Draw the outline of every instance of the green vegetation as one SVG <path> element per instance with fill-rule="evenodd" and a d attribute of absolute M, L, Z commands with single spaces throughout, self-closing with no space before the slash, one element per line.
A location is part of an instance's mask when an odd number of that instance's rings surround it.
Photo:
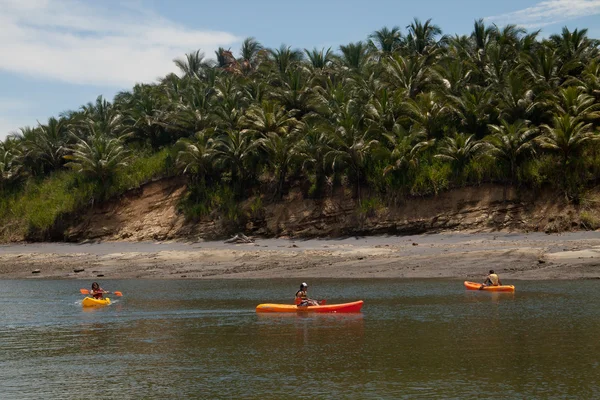
<path fill-rule="evenodd" d="M 48 177 L 30 177 L 20 186 L 10 191 L 5 189 L 0 200 L 0 220 L 2 224 L 0 231 L 0 238 L 6 239 L 23 237 L 40 238 L 48 238 L 54 226 L 60 223 L 62 217 L 67 217 L 72 213 L 93 205 L 95 201 L 122 193 L 128 189 L 135 188 L 155 178 L 164 176 L 170 172 L 167 167 L 170 154 L 166 149 L 157 153 L 145 155 L 141 154 L 134 158 L 131 163 L 121 168 L 111 177 L 111 186 L 107 189 L 102 186 L 102 182 L 87 177 L 74 171 L 64 170 L 52 172 Z"/>
<path fill-rule="evenodd" d="M 252 37 L 244 41 L 238 58 L 226 49 L 219 49 L 213 62 L 198 50 L 174 61 L 182 74 L 169 74 L 155 84 L 138 84 L 130 91 L 119 93 L 111 103 L 101 98 L 35 127 L 24 127 L 0 144 L 0 215 L 5 235 L 49 232 L 62 217 L 157 178 L 183 173 L 189 179 L 188 192 L 179 207 L 188 217 L 199 218 L 217 210 L 229 222 L 244 219 L 239 202 L 253 197 L 250 214 L 258 216 L 266 203 L 281 200 L 292 186 L 300 187 L 307 198 L 325 197 L 342 185 L 357 198 L 360 214 L 371 214 L 383 204 L 410 196 L 432 195 L 453 187 L 493 182 L 538 188 L 549 184 L 577 202 L 584 192 L 599 181 L 600 66 L 599 41 L 587 37 L 587 30 L 567 30 L 545 39 L 515 26 L 486 26 L 482 20 L 476 21 L 471 35 L 442 36 L 442 30 L 429 20 L 424 23 L 415 19 L 404 31 L 397 27 L 376 30 L 364 41 L 342 45 L 337 52 L 327 49 L 265 48 Z M 597 224 L 588 214 L 581 217 L 591 226 Z"/>

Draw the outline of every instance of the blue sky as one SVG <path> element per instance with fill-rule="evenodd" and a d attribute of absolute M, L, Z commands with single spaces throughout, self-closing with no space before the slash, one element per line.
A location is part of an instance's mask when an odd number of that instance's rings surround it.
<path fill-rule="evenodd" d="M 66 110 L 76 109 L 101 94 L 110 99 L 119 91 L 129 89 L 136 82 L 151 82 L 169 72 L 177 71 L 171 60 L 199 48 L 211 57 L 218 46 L 232 49 L 236 53 L 240 43 L 245 37 L 254 36 L 266 47 L 278 47 L 283 43 L 299 48 L 332 47 L 364 39 L 372 32 L 385 26 L 407 26 L 415 16 L 423 20 L 430 18 L 447 34 L 468 34 L 476 18 L 484 18 L 501 26 L 511 23 L 523 26 L 531 30 L 541 29 L 543 37 L 558 32 L 564 26 L 571 28 L 588 28 L 590 37 L 600 38 L 600 0 L 508 0 L 498 1 L 476 0 L 394 0 L 304 0 L 300 1 L 270 0 L 239 1 L 155 0 L 0 0 L 0 139 L 22 126 L 32 126 Z"/>

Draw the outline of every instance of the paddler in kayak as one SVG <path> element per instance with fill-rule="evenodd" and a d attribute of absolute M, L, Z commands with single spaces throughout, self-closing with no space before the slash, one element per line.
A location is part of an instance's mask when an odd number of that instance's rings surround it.
<path fill-rule="evenodd" d="M 103 294 L 106 294 L 111 293 L 102 289 L 97 282 L 93 282 L 92 284 L 92 288 L 90 292 L 90 295 L 95 299 L 103 299 Z"/>
<path fill-rule="evenodd" d="M 296 292 L 295 299 L 295 304 L 298 306 L 314 306 L 319 305 L 319 302 L 315 300 L 311 299 L 308 298 L 307 293 L 308 285 L 304 282 L 300 285 L 300 289 Z"/>
<path fill-rule="evenodd" d="M 489 274 L 486 278 L 486 279 L 480 288 L 481 291 L 485 286 L 498 286 L 502 285 L 502 284 L 498 276 L 495 272 L 495 271 L 490 269 Z"/>

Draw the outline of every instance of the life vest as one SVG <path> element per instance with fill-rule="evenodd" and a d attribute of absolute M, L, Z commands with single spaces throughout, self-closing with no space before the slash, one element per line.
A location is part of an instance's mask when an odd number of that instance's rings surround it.
<path fill-rule="evenodd" d="M 308 299 L 306 292 L 306 291 L 299 290 L 296 292 L 295 299 L 295 304 L 297 305 Z"/>

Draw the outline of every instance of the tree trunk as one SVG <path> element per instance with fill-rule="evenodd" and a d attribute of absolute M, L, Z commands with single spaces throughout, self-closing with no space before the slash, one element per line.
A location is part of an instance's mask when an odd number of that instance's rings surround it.
<path fill-rule="evenodd" d="M 356 173 L 357 172 L 356 190 L 356 194 L 358 201 L 359 206 L 361 204 L 361 200 L 360 183 L 360 171 L 357 167 Z"/>

